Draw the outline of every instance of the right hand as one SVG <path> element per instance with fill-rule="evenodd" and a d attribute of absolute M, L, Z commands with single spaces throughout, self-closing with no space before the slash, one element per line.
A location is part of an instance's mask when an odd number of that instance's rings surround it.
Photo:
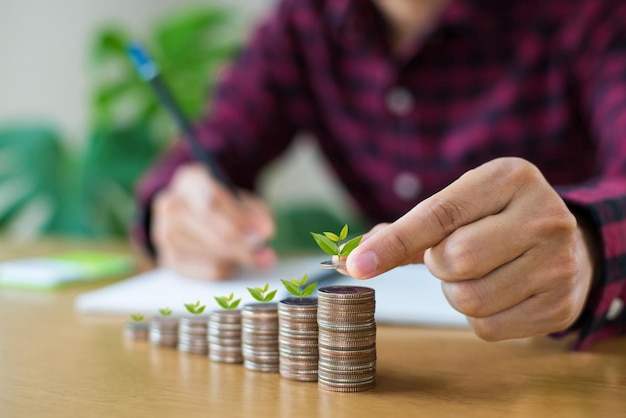
<path fill-rule="evenodd" d="M 276 259 L 275 252 L 264 243 L 273 235 L 275 226 L 273 217 L 267 205 L 257 197 L 244 191 L 240 191 L 241 199 L 237 199 L 222 185 L 215 181 L 203 166 L 194 163 L 181 166 L 177 169 L 169 186 L 155 196 L 152 205 L 151 237 L 157 251 L 157 260 L 159 265 L 170 268 L 186 276 L 209 280 L 223 279 L 231 275 L 237 266 L 244 266 L 256 268 L 266 268 L 274 264 Z"/>

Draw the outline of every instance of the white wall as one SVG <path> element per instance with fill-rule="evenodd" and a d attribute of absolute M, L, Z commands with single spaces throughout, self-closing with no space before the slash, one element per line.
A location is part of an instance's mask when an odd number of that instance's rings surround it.
<path fill-rule="evenodd" d="M 0 123 L 13 120 L 39 118 L 54 121 L 71 140 L 80 141 L 85 132 L 88 116 L 87 102 L 89 86 L 87 73 L 88 55 L 88 46 L 96 29 L 105 22 L 119 22 L 135 29 L 138 34 L 142 34 L 154 19 L 184 4 L 203 3 L 197 0 L 0 0 Z M 222 0 L 221 2 L 240 7 L 249 20 L 267 9 L 274 0 Z"/>

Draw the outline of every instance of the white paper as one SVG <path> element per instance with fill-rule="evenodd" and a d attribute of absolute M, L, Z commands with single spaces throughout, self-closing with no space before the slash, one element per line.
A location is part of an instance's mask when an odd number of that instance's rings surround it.
<path fill-rule="evenodd" d="M 306 272 L 312 280 L 324 272 L 319 269 L 319 263 L 324 258 L 314 257 L 304 257 L 292 259 L 282 260 L 274 270 L 262 272 L 243 272 L 237 277 L 226 281 L 210 282 L 186 278 L 166 269 L 157 269 L 79 296 L 75 299 L 75 307 L 80 312 L 94 314 L 128 314 L 139 312 L 147 316 L 157 315 L 159 308 L 170 307 L 175 314 L 185 314 L 184 303 L 193 303 L 198 300 L 207 305 L 207 311 L 219 308 L 213 296 L 226 296 L 233 292 L 236 298 L 242 298 L 242 304 L 254 301 L 245 288 L 250 287 L 261 287 L 269 281 L 271 289 L 279 289 L 276 301 L 287 295 L 279 279 L 301 278 Z M 373 279 L 363 281 L 343 276 L 324 281 L 320 286 L 335 284 L 342 284 L 372 287 L 376 290 L 376 319 L 378 323 L 409 324 L 449 327 L 468 327 L 465 317 L 450 306 L 442 293 L 440 281 L 432 276 L 424 265 L 412 265 L 395 269 Z"/>

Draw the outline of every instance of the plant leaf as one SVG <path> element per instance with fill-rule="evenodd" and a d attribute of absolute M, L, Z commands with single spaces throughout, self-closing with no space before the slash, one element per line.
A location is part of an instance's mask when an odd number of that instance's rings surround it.
<path fill-rule="evenodd" d="M 238 300 L 233 301 L 230 305 L 229 309 L 236 309 L 239 305 L 241 301 L 241 299 L 236 299 Z"/>
<path fill-rule="evenodd" d="M 205 310 L 206 306 L 207 305 L 204 305 L 200 307 L 196 310 L 195 314 L 200 314 Z"/>
<path fill-rule="evenodd" d="M 317 285 L 317 282 L 314 282 L 307 286 L 303 291 L 301 296 L 304 297 L 310 296 L 314 291 Z"/>
<path fill-rule="evenodd" d="M 299 285 L 302 286 L 306 284 L 308 278 L 307 274 L 304 274 L 301 281 L 300 281 Z"/>
<path fill-rule="evenodd" d="M 254 299 L 260 302 L 263 302 L 263 298 L 264 300 L 262 293 L 256 288 L 252 288 L 248 287 L 247 289 L 251 295 Z"/>
<path fill-rule="evenodd" d="M 345 240 L 348 234 L 348 226 L 349 225 L 345 224 L 341 231 L 339 236 L 340 240 Z"/>
<path fill-rule="evenodd" d="M 229 301 L 233 300 L 234 296 L 234 293 L 231 293 L 227 299 L 226 297 L 226 301 L 231 302 Z"/>
<path fill-rule="evenodd" d="M 272 291 L 266 295 L 263 301 L 265 303 L 270 302 L 275 296 L 277 292 L 277 290 L 274 290 Z"/>
<path fill-rule="evenodd" d="M 330 239 L 335 242 L 339 241 L 341 239 L 337 235 L 331 232 L 324 232 L 323 234 Z"/>
<path fill-rule="evenodd" d="M 341 250 L 339 255 L 343 257 L 347 256 L 359 245 L 362 238 L 362 236 L 357 236 L 359 237 L 354 238 L 346 243 Z"/>
<path fill-rule="evenodd" d="M 262 290 L 262 292 L 267 292 L 269 288 L 269 283 L 266 283 L 266 284 Z"/>
<path fill-rule="evenodd" d="M 191 313 L 195 313 L 195 305 L 190 303 L 186 303 L 185 305 L 184 303 L 185 308 Z"/>
<path fill-rule="evenodd" d="M 226 301 L 224 297 L 215 297 L 215 299 L 220 306 L 225 309 L 230 309 L 230 307 L 227 301 Z"/>
<path fill-rule="evenodd" d="M 291 281 L 289 281 L 281 279 L 281 281 L 289 293 L 295 296 L 300 296 L 300 288 L 295 284 Z"/>
<path fill-rule="evenodd" d="M 330 255 L 337 255 L 339 251 L 338 250 L 337 244 L 324 235 L 315 233 L 311 233 L 318 246 L 326 253 Z"/>
<path fill-rule="evenodd" d="M 132 314 L 131 317 L 134 321 L 138 322 L 143 320 L 144 318 L 144 316 L 140 313 L 135 313 L 137 314 Z"/>
<path fill-rule="evenodd" d="M 164 308 L 159 309 L 160 314 L 164 316 L 168 316 L 172 314 L 172 310 L 168 307 Z"/>

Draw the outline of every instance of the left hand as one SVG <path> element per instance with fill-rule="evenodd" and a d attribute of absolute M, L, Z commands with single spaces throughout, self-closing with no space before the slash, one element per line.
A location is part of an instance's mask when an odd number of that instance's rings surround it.
<path fill-rule="evenodd" d="M 540 335 L 563 330 L 574 323 L 582 311 L 592 284 L 594 251 L 572 213 L 534 165 L 520 158 L 502 158 L 494 160 L 466 173 L 448 187 L 420 203 L 395 222 L 370 232 L 347 259 L 347 272 L 355 278 L 370 278 L 400 265 L 424 262 L 433 275 L 441 279 L 445 296 L 454 308 L 467 316 L 470 325 L 478 336 L 489 341 Z"/>

